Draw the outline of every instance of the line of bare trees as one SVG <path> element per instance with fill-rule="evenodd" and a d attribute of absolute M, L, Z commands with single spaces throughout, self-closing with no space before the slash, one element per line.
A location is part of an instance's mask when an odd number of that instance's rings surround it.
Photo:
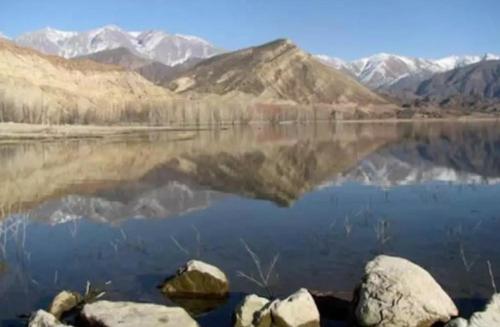
<path fill-rule="evenodd" d="M 35 124 L 55 125 L 70 124 L 93 124 L 97 125 L 120 124 L 177 125 L 210 125 L 247 124 L 251 122 L 259 122 L 278 123 L 286 121 L 301 122 L 339 119 L 339 114 L 328 108 L 323 108 L 319 106 L 305 106 L 251 103 L 234 100 L 197 100 L 175 99 L 160 101 L 142 101 L 113 104 L 103 108 L 81 104 L 76 101 L 72 107 L 61 109 L 53 108 L 45 102 L 43 96 L 33 104 L 20 101 L 13 101 L 0 92 L 0 122 L 11 122 Z"/>

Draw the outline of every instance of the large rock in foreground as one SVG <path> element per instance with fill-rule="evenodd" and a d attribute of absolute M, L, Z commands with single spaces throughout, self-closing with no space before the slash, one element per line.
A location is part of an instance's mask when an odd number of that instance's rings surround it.
<path fill-rule="evenodd" d="M 271 309 L 273 327 L 320 327 L 320 315 L 313 298 L 309 292 L 305 289 L 301 289 L 284 300 L 272 302 Z"/>
<path fill-rule="evenodd" d="M 163 293 L 171 297 L 185 297 L 222 298 L 227 296 L 229 291 L 229 283 L 227 277 L 221 270 L 216 267 L 203 262 L 195 260 L 191 260 L 178 270 L 175 276 L 167 280 L 161 288 Z"/>
<path fill-rule="evenodd" d="M 89 326 L 110 327 L 181 327 L 198 327 L 198 324 L 189 315 L 184 309 L 176 307 L 169 307 L 161 305 L 141 303 L 123 302 L 98 301 L 97 302 L 85 305 L 81 313 L 82 318 Z"/>
<path fill-rule="evenodd" d="M 365 268 L 365 275 L 357 291 L 357 295 L 355 311 L 355 317 L 359 325 L 363 326 L 398 327 L 429 327 L 438 322 L 447 322 L 454 316 L 458 316 L 458 310 L 453 302 L 429 273 L 419 266 L 405 259 L 382 255 L 369 262 Z"/>
<path fill-rule="evenodd" d="M 485 311 L 481 312 L 474 313 L 470 319 L 469 323 L 469 327 L 487 327 L 500 326 L 500 293 L 493 296 L 486 308 Z"/>
<path fill-rule="evenodd" d="M 235 317 L 235 327 L 271 327 L 272 322 L 271 317 L 271 313 L 269 307 L 271 303 L 268 299 L 260 297 L 256 295 L 252 294 L 245 297 L 243 301 L 236 310 Z"/>
<path fill-rule="evenodd" d="M 235 327 L 320 327 L 320 316 L 314 300 L 311 294 L 305 289 L 301 289 L 284 300 L 276 300 L 271 302 L 267 299 L 253 295 L 248 295 L 235 311 Z"/>
<path fill-rule="evenodd" d="M 60 322 L 51 314 L 43 310 L 38 310 L 31 316 L 28 327 L 71 327 Z"/>

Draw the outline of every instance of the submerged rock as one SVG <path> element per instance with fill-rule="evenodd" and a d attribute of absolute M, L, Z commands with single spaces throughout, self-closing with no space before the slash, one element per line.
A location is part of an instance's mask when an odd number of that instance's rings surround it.
<path fill-rule="evenodd" d="M 221 298 L 204 298 L 182 297 L 174 297 L 170 299 L 175 305 L 182 307 L 191 315 L 195 317 L 199 316 L 212 311 L 223 305 L 227 302 L 228 298 L 227 297 Z"/>
<path fill-rule="evenodd" d="M 37 310 L 31 317 L 29 322 L 28 327 L 72 327 L 62 323 L 53 315 L 43 310 Z"/>
<path fill-rule="evenodd" d="M 458 310 L 450 298 L 428 272 L 419 266 L 405 259 L 382 255 L 369 262 L 365 268 L 365 275 L 357 291 L 357 297 L 355 305 L 355 317 L 359 325 L 368 326 L 399 327 L 404 326 L 413 327 L 429 327 L 438 322 L 447 322 L 454 316 L 458 316 Z"/>
<path fill-rule="evenodd" d="M 468 327 L 468 321 L 462 318 L 455 318 L 446 324 L 445 327 Z"/>
<path fill-rule="evenodd" d="M 313 290 L 309 290 L 309 292 L 312 296 L 315 302 L 321 317 L 329 320 L 344 321 L 348 320 L 350 316 L 351 310 L 352 293 L 348 294 L 344 293 L 324 292 Z"/>
<path fill-rule="evenodd" d="M 309 292 L 305 289 L 301 289 L 284 300 L 279 301 L 275 301 L 271 304 L 272 326 L 275 327 L 320 327 L 320 315 L 313 298 Z"/>
<path fill-rule="evenodd" d="M 496 293 L 492 298 L 486 307 L 484 311 L 474 313 L 471 317 L 469 321 L 469 327 L 487 327 L 500 326 L 500 293 Z"/>
<path fill-rule="evenodd" d="M 270 306 L 271 303 L 268 299 L 260 297 L 256 295 L 252 294 L 245 297 L 243 301 L 236 310 L 235 317 L 235 327 L 271 327 L 272 323 L 271 317 Z"/>
<path fill-rule="evenodd" d="M 110 327 L 139 327 L 198 327 L 197 322 L 191 318 L 187 312 L 183 309 L 178 307 L 169 307 L 162 305 L 142 303 L 123 302 L 99 301 L 97 302 L 85 305 L 81 313 L 83 319 L 89 326 Z"/>
<path fill-rule="evenodd" d="M 75 292 L 66 291 L 62 291 L 54 298 L 49 308 L 49 312 L 53 315 L 58 319 L 60 319 L 62 315 L 66 312 L 70 311 L 76 307 L 80 303 L 82 299 L 81 295 Z"/>
<path fill-rule="evenodd" d="M 227 277 L 219 268 L 197 260 L 191 260 L 178 270 L 175 276 L 167 280 L 161 288 L 162 292 L 171 297 L 195 297 L 216 298 L 227 297 L 229 290 L 229 283 Z"/>

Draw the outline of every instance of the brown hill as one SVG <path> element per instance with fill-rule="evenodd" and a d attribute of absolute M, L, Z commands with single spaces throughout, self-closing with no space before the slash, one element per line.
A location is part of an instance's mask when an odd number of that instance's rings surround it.
<path fill-rule="evenodd" d="M 151 106 L 159 107 L 164 106 L 175 97 L 172 93 L 148 81 L 138 74 L 114 65 L 107 65 L 88 60 L 69 60 L 55 56 L 45 55 L 33 50 L 20 47 L 6 40 L 0 40 L 0 121 L 8 121 L 32 123 L 106 123 L 144 121 L 148 114 L 146 110 Z"/>
<path fill-rule="evenodd" d="M 214 93 L 220 95 L 227 95 L 236 92 L 247 94 L 264 99 L 272 99 L 290 101 L 300 104 L 340 104 L 353 103 L 359 105 L 366 105 L 373 104 L 380 105 L 388 103 L 383 99 L 345 74 L 325 65 L 300 49 L 288 40 L 281 39 L 262 45 L 216 56 L 203 61 L 170 83 L 169 88 L 178 93 L 192 91 L 200 93 Z"/>

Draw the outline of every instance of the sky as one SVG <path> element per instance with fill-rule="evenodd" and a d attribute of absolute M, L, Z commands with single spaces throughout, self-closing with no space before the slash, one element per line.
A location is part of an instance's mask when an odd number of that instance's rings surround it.
<path fill-rule="evenodd" d="M 500 54 L 500 0 L 71 0 L 0 0 L 0 32 L 10 37 L 49 26 L 54 28 L 66 30 L 87 30 L 109 24 L 115 24 L 127 30 L 140 30 L 159 29 L 172 33 L 189 34 L 202 37 L 219 47 L 229 50 L 260 44 L 278 38 L 288 38 L 310 53 L 325 54 L 351 60 L 382 52 L 418 57 L 436 58 L 452 55 L 495 53 Z"/>

